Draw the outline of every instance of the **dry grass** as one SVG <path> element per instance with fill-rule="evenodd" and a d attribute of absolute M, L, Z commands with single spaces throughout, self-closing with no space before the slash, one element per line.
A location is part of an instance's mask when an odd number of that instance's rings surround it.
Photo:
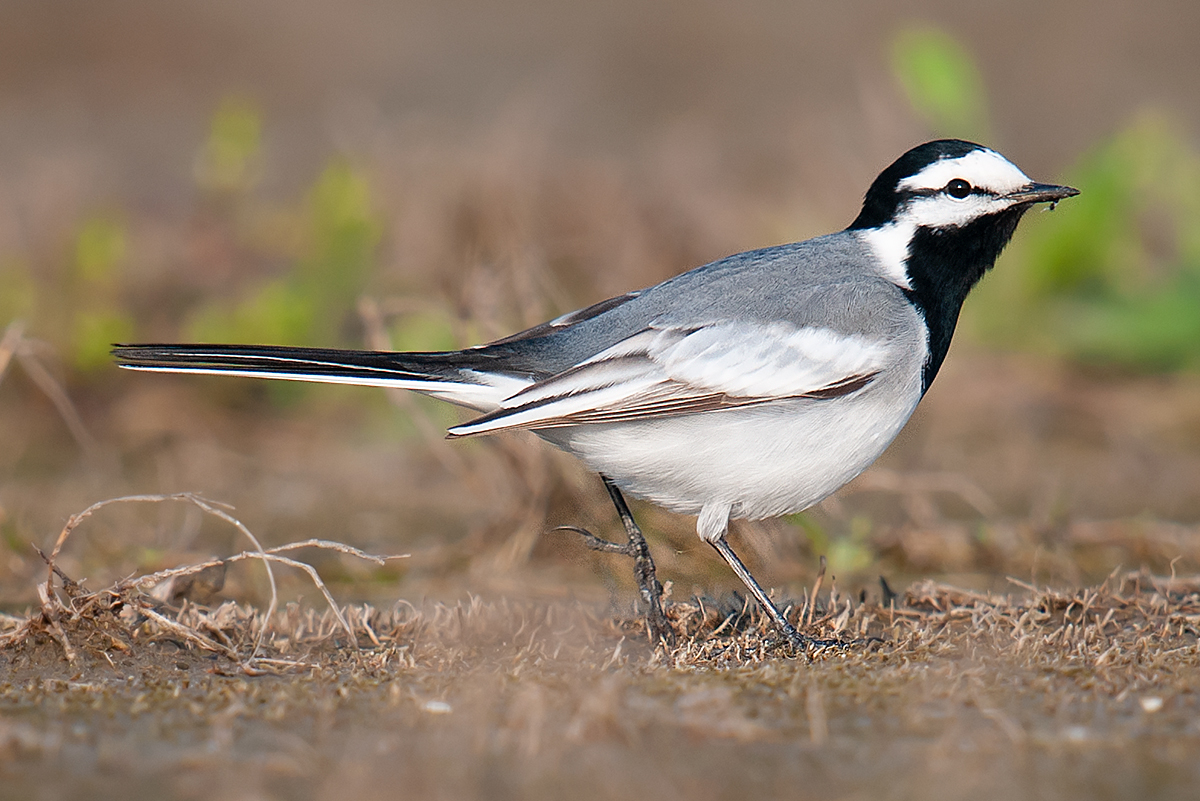
<path fill-rule="evenodd" d="M 735 596 L 689 600 L 678 588 L 667 611 L 679 641 L 673 650 L 651 648 L 641 620 L 596 603 L 534 601 L 514 583 L 507 600 L 313 607 L 292 602 L 271 613 L 273 593 L 254 605 L 203 603 L 230 566 L 226 596 L 240 597 L 234 564 L 295 553 L 255 543 L 228 559 L 205 559 L 120 578 L 98 592 L 67 583 L 79 552 L 104 552 L 79 514 L 64 527 L 61 575 L 41 563 L 39 603 L 30 614 L 0 616 L 0 797 L 64 796 L 206 798 L 389 798 L 402 786 L 408 796 L 435 798 L 614 798 L 652 793 L 661 798 L 870 797 L 925 799 L 1187 797 L 1200 779 L 1200 579 L 1122 570 L 1096 585 L 1010 582 L 1004 593 L 985 593 L 922 581 L 887 603 L 873 588 L 864 599 L 830 577 L 792 588 L 788 616 L 812 636 L 858 642 L 799 655 L 777 641 L 757 611 Z M 1165 521 L 1069 521 L 1055 529 L 1059 551 L 1014 535 L 1014 553 L 1067 564 L 1087 547 L 1159 554 L 1195 553 L 1194 531 Z M 933 480 L 900 488 L 885 474 L 864 489 L 916 508 L 889 536 L 911 564 L 921 552 L 948 565 L 944 543 L 961 523 L 943 518 L 940 505 L 974 491 Z M 470 580 L 496 581 L 497 551 L 485 549 L 470 562 Z M 215 521 L 228 512 L 202 499 L 179 495 L 174 505 L 194 505 Z M 659 541 L 655 545 L 670 578 L 682 558 Z M 1030 526 L 989 509 L 992 531 Z M 391 597 L 418 597 L 411 584 L 391 583 Z M 551 550 L 532 561 L 543 571 L 563 557 Z M 105 533 L 103 519 L 92 533 L 128 540 L 130 528 Z M 607 509 L 577 509 L 577 519 L 602 519 Z M 250 543 L 234 518 L 219 521 Z M 604 566 L 626 581 L 627 563 Z M 444 559 L 446 547 L 418 558 Z M 1009 548 L 996 535 L 986 549 Z"/>
<path fill-rule="evenodd" d="M 1019 595 L 983 594 L 926 580 L 884 604 L 863 592 L 858 599 L 814 585 L 811 596 L 783 606 L 786 615 L 813 638 L 844 643 L 799 653 L 778 638 L 756 606 L 734 594 L 722 602 L 700 598 L 669 603 L 667 615 L 680 643 L 675 647 L 652 646 L 642 619 L 604 615 L 586 605 L 471 601 L 454 605 L 432 604 L 420 609 L 405 601 L 386 611 L 367 606 L 338 606 L 315 571 L 309 573 L 331 605 L 322 613 L 292 603 L 277 616 L 273 605 L 262 611 L 228 601 L 214 608 L 189 602 L 187 595 L 152 591 L 158 585 L 247 559 L 268 560 L 279 553 L 306 547 L 330 548 L 367 560 L 386 560 L 334 542 L 302 542 L 129 578 L 97 592 L 87 592 L 54 566 L 66 601 L 42 583 L 43 606 L 28 618 L 4 615 L 0 644 L 10 655 L 54 641 L 69 670 L 82 661 L 108 658 L 111 649 L 135 653 L 141 645 L 181 638 L 186 647 L 225 657 L 244 670 L 263 652 L 267 661 L 302 651 L 321 653 L 344 648 L 380 652 L 411 651 L 421 645 L 422 655 L 443 663 L 461 648 L 514 648 L 513 661 L 542 663 L 548 643 L 572 648 L 566 663 L 663 666 L 678 670 L 752 665 L 774 659 L 871 661 L 874 657 L 984 648 L 1004 651 L 1025 668 L 1043 667 L 1089 673 L 1088 687 L 1100 687 L 1115 695 L 1155 681 L 1153 674 L 1129 670 L 1196 655 L 1200 630 L 1200 578 L 1160 577 L 1141 571 L 1112 574 L 1101 586 L 1074 591 L 1041 588 L 1010 578 Z M 80 647 L 71 646 L 67 632 L 81 639 Z M 282 557 L 276 561 L 293 566 L 304 564 Z"/>
<path fill-rule="evenodd" d="M 34 547 L 47 565 L 47 580 L 37 585 L 41 615 L 31 617 L 0 636 L 0 646 L 14 647 L 35 634 L 49 634 L 60 646 L 67 663 L 75 663 L 80 657 L 66 629 L 82 634 L 94 646 L 96 634 L 118 645 L 123 639 L 117 636 L 124 622 L 128 639 L 134 635 L 128 623 L 147 621 L 203 649 L 237 660 L 248 675 L 256 675 L 259 669 L 256 665 L 267 629 L 279 602 L 272 562 L 305 572 L 328 603 L 329 613 L 351 640 L 355 633 L 315 568 L 310 564 L 281 554 L 308 548 L 335 551 L 384 566 L 388 560 L 407 556 L 376 556 L 341 543 L 324 540 L 309 540 L 266 549 L 242 522 L 218 505 L 187 492 L 173 495 L 126 496 L 98 502 L 69 518 L 48 556 Z M 126 578 L 98 591 L 86 591 L 80 583 L 69 576 L 55 563 L 71 535 L 85 520 L 107 506 L 120 503 L 159 503 L 175 501 L 187 503 L 231 525 L 254 546 L 252 551 Z M 263 564 L 270 588 L 270 600 L 255 629 L 252 648 L 243 657 L 222 630 L 221 624 L 193 606 L 189 620 L 180 619 L 190 596 L 202 590 L 209 595 L 222 589 L 227 566 L 250 559 Z M 181 600 L 184 605 L 172 615 L 163 614 L 164 600 Z M 61 592 L 52 589 L 56 577 L 61 581 Z"/>
<path fill-rule="evenodd" d="M 896 797 L 1007 797 L 1037 785 L 1048 797 L 1087 796 L 1087 787 L 1180 791 L 1197 778 L 1200 608 L 1200 580 L 1127 571 L 1093 588 L 1067 592 L 1014 583 L 1013 594 L 988 596 L 926 581 L 886 604 L 823 592 L 813 608 L 809 634 L 854 642 L 797 655 L 774 636 L 760 614 L 735 599 L 723 604 L 697 599 L 667 606 L 680 644 L 671 650 L 649 646 L 642 620 L 616 617 L 581 603 L 468 602 L 317 611 L 291 603 L 273 616 L 229 602 L 212 609 L 187 602 L 151 602 L 134 580 L 52 620 L 44 611 L 23 622 L 6 617 L 0 689 L 0 768 L 28 783 L 83 753 L 118 772 L 64 785 L 106 796 L 136 788 L 188 799 L 219 790 L 310 798 L 390 797 L 398 782 L 423 797 L 493 797 L 497 787 L 520 796 L 621 797 L 648 790 L 667 797 L 732 798 L 748 790 L 814 797 L 847 790 Z M 810 615 L 803 600 L 789 611 L 801 623 Z M 64 658 L 64 636 L 74 643 L 75 659 Z"/>

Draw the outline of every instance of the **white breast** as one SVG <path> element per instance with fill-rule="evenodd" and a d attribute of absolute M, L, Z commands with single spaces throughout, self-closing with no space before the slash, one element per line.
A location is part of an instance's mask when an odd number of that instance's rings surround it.
<path fill-rule="evenodd" d="M 579 426 L 537 432 L 543 437 L 580 457 L 585 463 L 630 492 L 679 513 L 698 514 L 704 505 L 728 504 L 733 518 L 758 519 L 796 512 L 820 501 L 859 474 L 882 453 L 909 419 L 921 396 L 919 365 L 925 360 L 923 351 L 853 395 L 830 399 L 790 399 L 759 406 L 625 423 Z"/>

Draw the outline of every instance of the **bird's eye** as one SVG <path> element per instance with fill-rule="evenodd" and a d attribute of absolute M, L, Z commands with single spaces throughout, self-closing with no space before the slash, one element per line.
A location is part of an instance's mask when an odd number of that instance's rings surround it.
<path fill-rule="evenodd" d="M 947 194 L 956 199 L 964 199 L 971 193 L 972 189 L 971 185 L 965 180 L 956 178 L 949 181 L 944 190 Z"/>

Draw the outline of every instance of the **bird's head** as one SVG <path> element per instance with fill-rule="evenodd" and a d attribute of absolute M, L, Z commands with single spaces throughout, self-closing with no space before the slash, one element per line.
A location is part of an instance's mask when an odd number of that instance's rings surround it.
<path fill-rule="evenodd" d="M 848 230 L 857 232 L 874 251 L 881 274 L 904 290 L 924 315 L 930 332 L 930 360 L 925 381 L 927 387 L 947 350 L 961 307 L 969 291 L 992 266 L 1011 237 L 1024 212 L 1039 202 L 1053 203 L 1080 193 L 1072 187 L 1034 182 L 1014 164 L 990 148 L 960 140 L 936 140 L 911 149 L 880 173 L 868 190 L 860 213 Z"/>
<path fill-rule="evenodd" d="M 1034 182 L 1009 160 L 989 148 L 961 140 L 937 140 L 920 145 L 906 152 L 877 177 L 866 194 L 861 212 L 851 225 L 851 229 L 875 228 L 890 224 L 935 229 L 962 228 L 976 222 L 1019 214 L 1038 202 L 1054 202 L 1079 194 L 1075 188 Z"/>

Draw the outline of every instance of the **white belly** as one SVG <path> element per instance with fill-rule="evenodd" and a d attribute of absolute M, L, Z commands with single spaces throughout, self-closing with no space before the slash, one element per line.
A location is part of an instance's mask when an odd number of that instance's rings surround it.
<path fill-rule="evenodd" d="M 858 475 L 884 451 L 910 417 L 920 397 L 920 385 L 901 386 L 873 384 L 849 397 L 824 400 L 801 399 L 721 411 L 614 424 L 593 425 L 538 431 L 541 436 L 579 457 L 593 469 L 614 480 L 621 488 L 678 513 L 698 514 L 705 505 L 728 504 L 732 518 L 758 519 L 801 511 L 824 498 Z"/>

